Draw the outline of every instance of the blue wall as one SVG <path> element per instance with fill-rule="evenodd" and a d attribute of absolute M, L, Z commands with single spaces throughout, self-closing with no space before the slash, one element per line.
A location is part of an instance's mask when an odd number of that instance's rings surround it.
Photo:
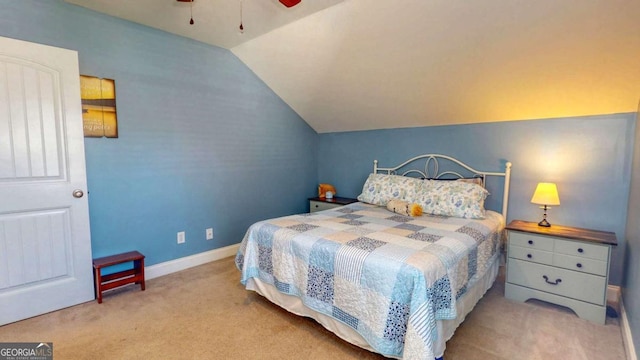
<path fill-rule="evenodd" d="M 85 138 L 93 256 L 100 256 L 135 249 L 145 254 L 150 265 L 240 242 L 248 226 L 255 221 L 271 217 L 307 211 L 307 197 L 314 195 L 317 179 L 316 159 L 318 136 L 309 126 L 229 51 L 100 14 L 59 1 L 0 0 L 0 36 L 8 37 L 72 49 L 79 52 L 80 74 L 116 79 L 119 139 Z M 186 231 L 186 244 L 176 245 L 177 231 Z M 214 241 L 205 241 L 205 230 L 214 227 Z"/>
<path fill-rule="evenodd" d="M 355 197 L 360 193 L 367 176 L 372 170 L 374 158 L 379 160 L 379 166 L 387 167 L 397 165 L 406 159 L 425 153 L 439 153 L 453 156 L 481 170 L 504 171 L 504 163 L 510 160 L 513 164 L 508 220 L 518 219 L 537 221 L 541 218 L 541 210 L 530 202 L 537 182 L 557 182 L 561 205 L 550 210 L 548 216 L 551 223 L 611 231 L 616 232 L 619 246 L 613 251 L 610 283 L 620 285 L 622 280 L 625 226 L 635 119 L 635 112 L 613 115 L 542 120 L 366 131 L 320 134 L 318 181 L 334 184 L 340 196 Z M 501 206 L 493 200 L 487 200 L 487 207 L 497 209 Z M 501 191 L 489 190 L 501 197 Z"/>

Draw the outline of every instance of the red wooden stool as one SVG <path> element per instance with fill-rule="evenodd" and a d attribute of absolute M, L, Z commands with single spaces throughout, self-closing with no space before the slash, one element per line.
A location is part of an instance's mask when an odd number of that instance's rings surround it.
<path fill-rule="evenodd" d="M 129 252 L 98 258 L 93 260 L 93 264 L 95 280 L 95 290 L 98 303 L 102 303 L 102 292 L 131 283 L 141 284 L 141 290 L 145 291 L 144 260 L 145 256 L 136 250 Z M 101 273 L 102 268 L 133 261 L 133 269 L 126 270 L 103 276 Z"/>

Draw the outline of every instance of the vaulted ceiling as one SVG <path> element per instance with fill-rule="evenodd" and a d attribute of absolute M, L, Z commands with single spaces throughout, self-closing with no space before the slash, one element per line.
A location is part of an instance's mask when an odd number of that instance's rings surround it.
<path fill-rule="evenodd" d="M 195 0 L 193 4 L 167 0 L 65 0 L 68 2 L 231 50 L 237 56 L 319 133 L 328 132 L 563 117 L 637 111 L 640 98 L 640 0 L 413 0 L 397 1 L 365 0 L 304 0 L 296 7 L 286 8 L 276 0 Z M 244 32 L 239 31 L 241 3 Z M 191 4 L 195 24 L 190 26 Z"/>

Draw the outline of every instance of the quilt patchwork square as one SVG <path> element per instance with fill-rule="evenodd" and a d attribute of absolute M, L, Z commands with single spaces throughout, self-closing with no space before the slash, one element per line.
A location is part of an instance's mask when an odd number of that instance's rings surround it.
<path fill-rule="evenodd" d="M 258 246 L 259 250 L 259 269 L 269 274 L 273 274 L 272 254 L 272 250 L 270 247 Z"/>
<path fill-rule="evenodd" d="M 392 228 L 391 228 L 384 230 L 384 234 L 385 233 L 396 235 L 403 237 L 407 237 L 415 232 L 410 230 L 404 229 L 402 229 L 398 227 L 394 227 Z"/>
<path fill-rule="evenodd" d="M 374 232 L 376 231 L 365 227 L 360 226 L 356 226 L 345 230 L 345 232 L 348 232 L 356 234 L 361 236 L 365 236 Z"/>
<path fill-rule="evenodd" d="M 468 273 L 467 278 L 470 279 L 474 277 L 477 272 L 478 262 L 478 250 L 479 249 L 475 248 L 469 252 L 468 257 Z"/>
<path fill-rule="evenodd" d="M 333 274 L 327 272 L 320 268 L 313 266 L 309 266 L 308 279 L 306 292 L 308 296 L 315 298 L 326 303 L 332 303 L 334 294 Z"/>
<path fill-rule="evenodd" d="M 340 218 L 351 219 L 356 219 L 364 217 L 361 215 L 350 213 L 351 214 L 347 214 L 339 216 Z"/>
<path fill-rule="evenodd" d="M 365 260 L 370 252 L 356 247 L 346 246 L 340 248 L 336 257 L 335 270 L 335 275 L 342 278 L 357 284 L 359 283 L 362 275 L 363 265 Z"/>
<path fill-rule="evenodd" d="M 467 284 L 466 284 L 463 286 L 457 291 L 456 296 L 456 300 L 458 299 L 466 293 L 467 289 Z"/>
<path fill-rule="evenodd" d="M 451 316 L 452 302 L 451 285 L 450 281 L 448 277 L 445 277 L 438 279 L 430 289 L 428 289 L 428 294 L 433 300 L 435 306 L 436 314 L 440 314 L 441 318 L 451 318 L 455 316 L 455 313 Z"/>
<path fill-rule="evenodd" d="M 318 226 L 310 224 L 304 223 L 300 223 L 302 224 L 298 224 L 287 226 L 287 228 L 300 232 L 304 232 L 312 230 L 318 228 Z"/>
<path fill-rule="evenodd" d="M 483 242 L 485 237 L 484 234 L 477 229 L 473 228 L 469 226 L 464 226 L 456 230 L 456 232 L 468 235 L 474 239 L 477 243 Z"/>
<path fill-rule="evenodd" d="M 345 223 L 345 224 L 353 226 L 361 226 L 365 224 L 367 224 L 367 222 L 357 220 L 353 219 L 351 220 Z"/>
<path fill-rule="evenodd" d="M 276 279 L 274 279 L 274 285 L 278 290 L 279 291 L 288 294 L 290 293 L 290 287 L 291 285 L 287 283 L 279 281 Z"/>
<path fill-rule="evenodd" d="M 332 314 L 334 318 L 340 320 L 351 327 L 355 329 L 359 328 L 358 327 L 359 321 L 356 317 L 352 316 L 346 312 L 335 306 L 334 305 Z"/>
<path fill-rule="evenodd" d="M 335 232 L 324 237 L 327 239 L 341 243 L 345 243 L 349 241 L 354 240 L 359 237 L 361 237 L 359 235 L 349 230 Z"/>
<path fill-rule="evenodd" d="M 393 342 L 400 343 L 404 343 L 404 338 L 406 333 L 409 314 L 409 306 L 405 304 L 396 301 L 392 301 L 389 306 L 386 324 L 384 331 L 384 338 Z"/>
<path fill-rule="evenodd" d="M 274 225 L 276 225 L 283 228 L 301 224 L 301 222 L 294 219 L 286 218 L 284 219 L 276 219 L 278 220 L 272 222 L 271 224 Z"/>
<path fill-rule="evenodd" d="M 314 241 L 307 261 L 310 267 L 314 266 L 333 275 L 335 263 L 335 258 L 339 249 L 342 247 L 342 244 L 326 240 L 327 239 L 319 239 Z"/>
<path fill-rule="evenodd" d="M 244 255 L 242 254 L 238 254 L 235 258 L 235 263 L 236 267 L 240 269 L 243 268 L 244 264 Z"/>
<path fill-rule="evenodd" d="M 409 230 L 416 232 L 421 230 L 425 228 L 424 226 L 412 224 L 413 223 L 403 223 L 399 225 L 394 228 Z"/>
<path fill-rule="evenodd" d="M 442 236 L 431 234 L 419 232 L 415 232 L 407 237 L 417 240 L 431 243 L 435 242 L 441 238 L 442 238 Z"/>
<path fill-rule="evenodd" d="M 391 220 L 395 222 L 408 222 L 412 221 L 412 218 L 408 216 L 396 215 L 392 216 L 385 219 Z"/>
<path fill-rule="evenodd" d="M 360 237 L 356 239 L 348 242 L 347 241 L 346 245 L 356 247 L 369 252 L 373 251 L 377 248 L 382 246 L 386 244 L 386 242 L 366 237 Z"/>

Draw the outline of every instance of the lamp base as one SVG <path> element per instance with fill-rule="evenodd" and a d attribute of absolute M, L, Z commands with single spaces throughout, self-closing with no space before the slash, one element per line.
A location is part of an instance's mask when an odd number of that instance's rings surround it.
<path fill-rule="evenodd" d="M 544 227 L 550 227 L 551 225 L 547 220 L 547 215 L 548 207 L 549 206 L 545 205 L 541 207 L 544 211 L 543 218 L 538 224 L 539 226 Z"/>
<path fill-rule="evenodd" d="M 538 226 L 546 227 L 550 227 L 551 225 L 546 219 L 546 218 L 544 219 L 538 223 Z"/>

